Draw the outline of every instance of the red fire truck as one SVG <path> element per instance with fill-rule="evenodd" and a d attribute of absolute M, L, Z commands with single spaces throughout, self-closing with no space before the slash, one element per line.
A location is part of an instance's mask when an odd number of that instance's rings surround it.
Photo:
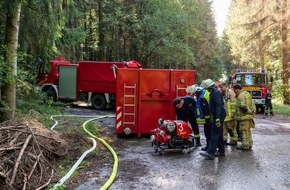
<path fill-rule="evenodd" d="M 74 101 L 83 101 L 90 102 L 94 109 L 104 109 L 108 106 L 114 106 L 116 95 L 116 77 L 118 68 L 123 68 L 134 69 L 142 67 L 137 61 L 121 62 L 108 62 L 86 61 L 81 61 L 77 64 L 73 64 L 60 56 L 50 61 L 50 72 L 43 72 L 44 63 L 39 62 L 37 69 L 37 84 L 42 92 L 44 92 L 55 101 L 57 100 Z"/>
<path fill-rule="evenodd" d="M 265 99 L 267 91 L 269 87 L 268 85 L 269 79 L 268 81 L 268 76 L 264 69 L 261 69 L 260 72 L 248 71 L 242 71 L 239 69 L 237 69 L 235 74 L 231 77 L 231 86 L 232 88 L 235 83 L 238 83 L 242 85 L 244 90 L 247 90 L 251 95 L 256 105 L 257 112 L 259 110 L 263 113 L 265 109 Z"/>

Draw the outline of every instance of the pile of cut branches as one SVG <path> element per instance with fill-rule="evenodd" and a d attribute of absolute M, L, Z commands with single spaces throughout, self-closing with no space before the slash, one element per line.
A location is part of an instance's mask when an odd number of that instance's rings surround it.
<path fill-rule="evenodd" d="M 40 123 L 35 120 L 23 120 L 19 121 L 8 121 L 0 124 L 0 189 L 44 189 L 49 185 L 55 171 L 54 164 L 55 160 L 60 157 L 65 155 L 68 151 L 69 145 L 65 137 L 64 139 L 61 134 L 54 132 L 46 128 Z"/>

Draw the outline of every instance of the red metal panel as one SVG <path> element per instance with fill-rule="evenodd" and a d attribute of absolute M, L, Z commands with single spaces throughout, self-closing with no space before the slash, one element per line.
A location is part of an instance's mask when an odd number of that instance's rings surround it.
<path fill-rule="evenodd" d="M 117 85 L 116 108 L 116 133 L 120 134 L 126 131 L 134 134 L 138 134 L 138 138 L 143 134 L 149 134 L 152 129 L 156 127 L 158 118 L 168 119 L 172 120 L 176 118 L 173 104 L 173 100 L 178 96 L 183 96 L 187 94 L 185 90 L 187 86 L 194 84 L 195 80 L 195 71 L 191 70 L 147 69 L 118 69 Z M 125 96 L 134 92 L 130 91 L 124 92 L 124 85 L 130 86 L 132 85 L 136 85 L 135 92 L 135 107 L 134 105 L 135 113 L 135 125 L 125 124 L 125 122 L 131 123 L 133 117 L 129 115 L 125 116 L 125 113 L 133 112 L 133 107 L 127 106 L 125 104 L 131 105 L 132 101 L 130 102 Z"/>
<path fill-rule="evenodd" d="M 137 103 L 138 99 L 138 92 L 139 74 L 140 70 L 138 69 L 133 69 L 123 68 L 125 69 L 120 68 L 119 70 L 118 68 L 117 86 L 116 91 L 116 133 L 119 134 L 123 133 L 125 129 L 129 129 L 131 133 L 136 134 L 138 131 L 137 126 L 138 122 L 137 113 L 138 107 Z M 126 88 L 126 92 L 125 90 L 125 86 L 127 87 L 131 87 L 135 86 L 135 90 L 134 88 Z M 134 107 L 130 105 L 135 104 Z M 127 95 L 128 97 L 124 96 Z M 128 106 L 125 105 L 127 104 Z"/>
<path fill-rule="evenodd" d="M 90 92 L 103 93 L 110 93 L 115 94 L 116 90 L 116 79 L 113 71 L 112 66 L 115 65 L 119 68 L 123 68 L 125 67 L 125 63 L 121 62 L 105 62 L 85 61 L 81 61 L 83 62 L 79 62 L 78 83 L 78 91 Z"/>
<path fill-rule="evenodd" d="M 196 71 L 194 70 L 172 70 L 171 73 L 171 91 L 172 99 L 171 103 L 177 97 L 181 97 L 187 95 L 186 90 L 187 86 L 191 86 L 191 85 L 195 84 L 195 79 Z M 175 110 L 176 109 L 172 106 L 171 112 L 173 112 L 173 118 L 169 118 L 172 119 L 176 119 Z"/>
<path fill-rule="evenodd" d="M 152 130 L 156 128 L 158 118 L 163 117 L 161 118 L 167 119 L 172 117 L 170 114 L 171 101 L 170 76 L 170 70 L 157 70 L 150 69 L 146 70 L 141 70 L 140 74 L 139 89 L 139 98 L 138 105 L 139 103 L 138 116 L 138 138 L 143 134 L 149 134 L 150 130 Z"/>

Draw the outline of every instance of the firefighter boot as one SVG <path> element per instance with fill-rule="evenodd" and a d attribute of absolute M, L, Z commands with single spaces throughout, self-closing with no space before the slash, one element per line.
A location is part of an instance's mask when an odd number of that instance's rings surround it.
<path fill-rule="evenodd" d="M 274 116 L 273 112 L 271 110 L 270 115 L 273 116 Z"/>
<path fill-rule="evenodd" d="M 196 147 L 201 146 L 200 137 L 196 137 L 195 140 L 196 143 Z"/>

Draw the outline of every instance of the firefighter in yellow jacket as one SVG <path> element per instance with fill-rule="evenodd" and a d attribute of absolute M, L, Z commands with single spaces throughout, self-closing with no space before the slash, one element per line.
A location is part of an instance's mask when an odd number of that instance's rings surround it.
<path fill-rule="evenodd" d="M 219 86 L 224 98 L 226 112 L 226 116 L 223 127 L 223 135 L 224 143 L 227 145 L 237 145 L 238 138 L 237 129 L 237 122 L 235 117 L 236 111 L 236 96 L 234 91 L 228 87 L 227 88 L 227 84 L 225 82 L 221 82 Z M 229 143 L 228 140 L 228 136 L 230 136 Z"/>
<path fill-rule="evenodd" d="M 242 134 L 242 143 L 241 145 L 237 145 L 236 149 L 241 150 L 249 150 L 252 148 L 253 144 L 251 129 L 255 127 L 255 124 L 253 119 L 255 115 L 256 109 L 255 110 L 255 105 L 251 96 L 247 91 L 243 90 L 241 85 L 239 84 L 235 84 L 233 88 L 236 95 L 237 100 L 236 117 L 238 122 L 239 122 L 241 134 Z"/>

